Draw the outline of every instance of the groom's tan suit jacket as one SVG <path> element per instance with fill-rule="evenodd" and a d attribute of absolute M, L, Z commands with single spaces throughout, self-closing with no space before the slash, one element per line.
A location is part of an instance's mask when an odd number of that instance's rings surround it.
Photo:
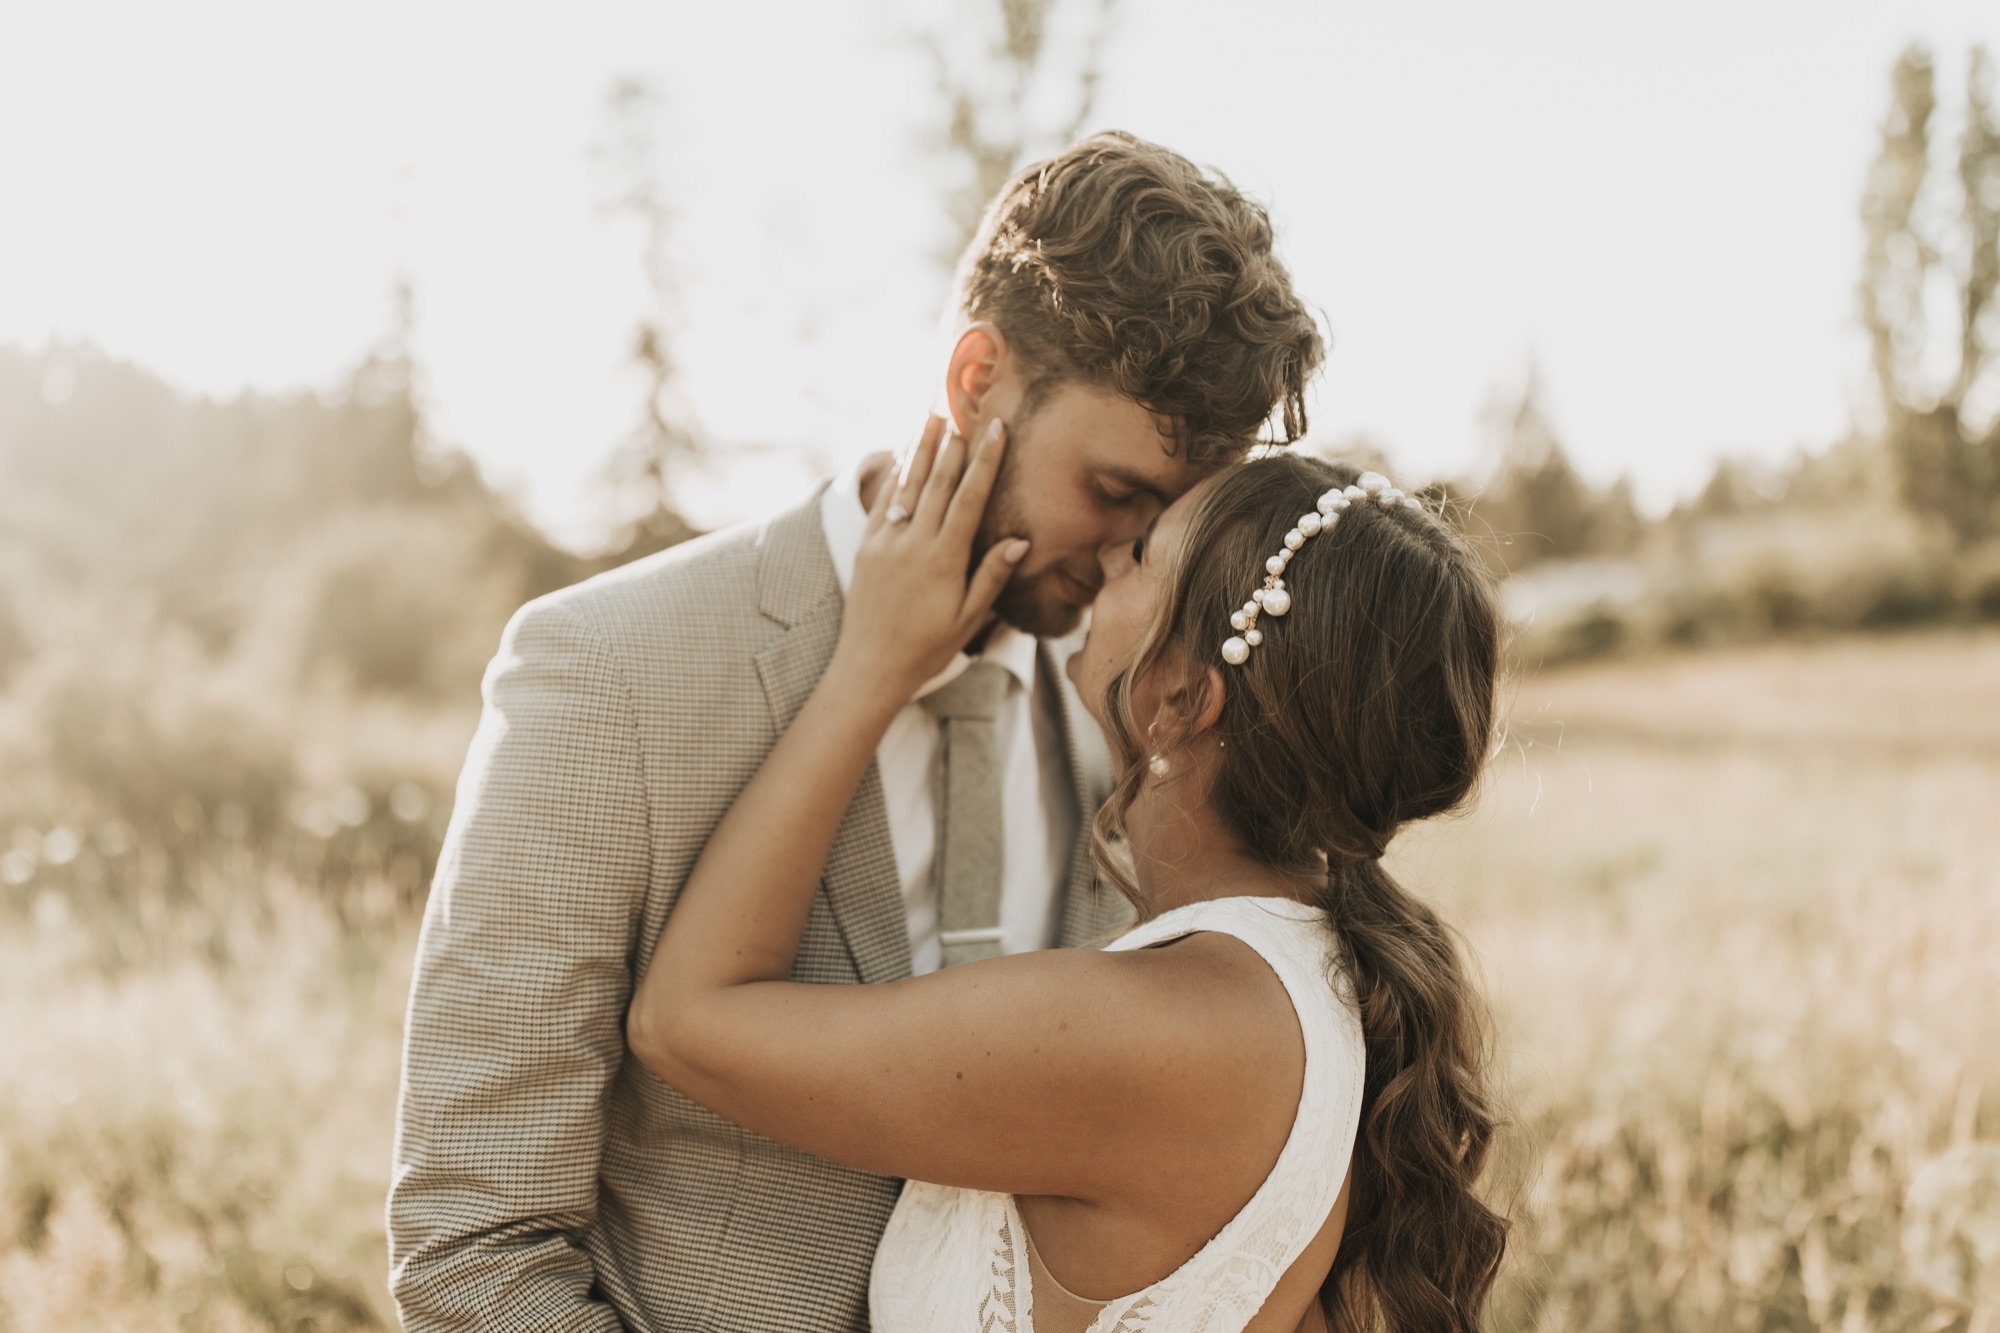
<path fill-rule="evenodd" d="M 815 686 L 836 644 L 844 604 L 813 500 L 766 523 L 706 537 L 530 604 L 513 619 L 485 679 L 485 711 L 465 769 L 422 934 L 410 1004 L 388 1224 L 393 1288 L 407 1329 L 736 1333 L 864 1329 L 870 1261 L 901 1183 L 835 1165 L 741 1129 L 701 1109 L 636 1063 L 622 1038 L 626 1005 L 682 884 L 712 830 Z M 908 928 L 878 774 L 872 763 L 835 838 L 793 976 L 811 983 L 879 982 L 910 975 Z M 1082 828 L 1057 913 L 1063 944 L 1096 940 L 1129 920 L 1118 894 L 1092 885 L 1087 829 L 1106 782 L 1101 742 L 1043 648 L 1041 665 L 1063 702 L 1069 768 Z"/>

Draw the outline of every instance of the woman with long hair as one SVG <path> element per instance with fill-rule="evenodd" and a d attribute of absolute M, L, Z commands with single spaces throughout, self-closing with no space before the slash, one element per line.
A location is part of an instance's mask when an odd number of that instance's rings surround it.
<path fill-rule="evenodd" d="M 880 985 L 814 986 L 788 980 L 834 834 L 892 716 L 978 634 L 1025 541 L 999 541 L 966 573 L 1005 441 L 995 429 L 974 449 L 931 432 L 874 502 L 832 664 L 792 725 L 717 829 L 674 906 L 628 1017 L 630 1047 L 655 1075 L 728 1120 L 818 1156 L 908 1181 L 877 1254 L 870 1300 L 876 1333 L 1008 1330 L 1024 1333 L 1289 1333 L 1293 1330 L 1472 1330 L 1480 1325 L 1507 1229 L 1475 1191 L 1494 1134 L 1481 1005 L 1446 924 L 1385 872 L 1380 857 L 1401 827 L 1460 807 L 1472 792 L 1494 735 L 1499 619 L 1491 586 L 1456 533 L 1377 474 L 1284 454 L 1225 469 L 1170 506 L 1097 597 L 1089 637 L 1068 671 L 1111 744 L 1118 782 L 1093 831 L 1101 875 L 1136 904 L 1141 924 L 1104 947 L 1009 955 Z"/>

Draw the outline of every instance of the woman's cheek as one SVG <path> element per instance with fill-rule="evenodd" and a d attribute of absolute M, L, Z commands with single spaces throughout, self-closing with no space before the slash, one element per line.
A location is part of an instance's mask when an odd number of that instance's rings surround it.
<path fill-rule="evenodd" d="M 1141 626 L 1133 608 L 1134 598 L 1123 595 L 1127 590 L 1122 586 L 1111 608 L 1102 644 L 1107 662 L 1113 671 L 1120 670 L 1127 664 L 1136 648 Z"/>

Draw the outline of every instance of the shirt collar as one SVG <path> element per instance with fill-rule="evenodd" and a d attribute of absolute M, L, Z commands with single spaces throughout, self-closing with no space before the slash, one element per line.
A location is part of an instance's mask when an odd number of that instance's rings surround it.
<path fill-rule="evenodd" d="M 859 547 L 865 534 L 867 516 L 860 499 L 860 465 L 858 461 L 838 474 L 821 497 L 821 518 L 828 549 L 843 596 L 850 590 Z M 1038 663 L 1038 643 L 1034 637 L 1004 622 L 994 625 L 979 657 L 1004 668 L 1025 688 L 1032 692 Z M 974 658 L 962 651 L 937 675 L 920 687 L 912 699 L 920 699 L 949 683 L 970 666 Z"/>

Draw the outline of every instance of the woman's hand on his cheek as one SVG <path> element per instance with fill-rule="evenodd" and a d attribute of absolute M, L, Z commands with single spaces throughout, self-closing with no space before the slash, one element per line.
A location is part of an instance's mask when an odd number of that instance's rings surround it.
<path fill-rule="evenodd" d="M 899 706 L 946 665 L 989 620 L 993 603 L 1029 547 L 1025 539 L 1003 537 L 971 568 L 973 546 L 1004 455 L 1007 432 L 997 417 L 988 423 L 975 446 L 948 430 L 942 418 L 932 416 L 901 474 L 880 486 L 857 559 L 835 658 L 865 687 Z"/>

